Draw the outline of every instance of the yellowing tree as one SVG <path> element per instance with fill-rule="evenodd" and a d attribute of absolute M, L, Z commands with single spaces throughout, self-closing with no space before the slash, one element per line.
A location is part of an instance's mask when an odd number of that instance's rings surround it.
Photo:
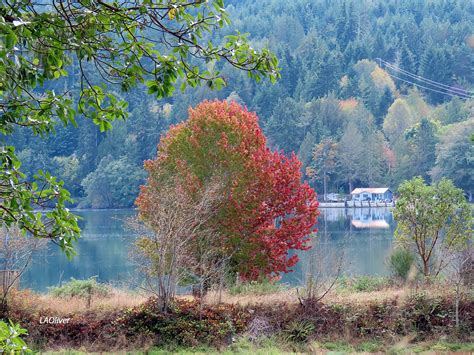
<path fill-rule="evenodd" d="M 389 88 L 393 94 L 394 93 L 396 92 L 396 87 L 394 82 L 388 73 L 384 70 L 378 66 L 376 66 L 372 72 L 371 71 L 370 76 L 375 87 L 381 91 L 382 93 L 385 88 Z"/>
<path fill-rule="evenodd" d="M 398 98 L 394 102 L 389 109 L 386 117 L 383 124 L 383 130 L 385 134 L 389 140 L 392 144 L 396 144 L 404 135 L 405 131 L 412 126 L 416 122 L 416 118 L 413 114 L 412 111 L 407 103 L 404 99 Z"/>

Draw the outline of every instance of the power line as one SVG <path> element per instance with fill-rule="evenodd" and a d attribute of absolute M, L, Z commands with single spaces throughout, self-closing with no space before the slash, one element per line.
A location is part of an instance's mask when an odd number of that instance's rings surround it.
<path fill-rule="evenodd" d="M 393 63 L 388 62 L 379 58 L 376 58 L 379 60 L 380 64 L 383 63 L 388 67 L 394 70 L 401 72 L 418 80 L 428 82 L 433 84 L 433 86 L 437 86 L 449 89 L 451 88 L 451 86 L 441 83 L 432 80 L 415 74 L 401 68 L 397 66 Z"/>
<path fill-rule="evenodd" d="M 417 83 L 415 83 L 411 81 L 406 80 L 395 75 L 390 73 L 386 73 L 390 76 L 396 79 L 415 86 L 434 92 L 443 94 L 448 95 L 452 97 L 459 97 L 463 99 L 472 99 L 472 97 L 470 96 L 464 96 L 461 94 L 450 94 L 452 93 L 442 91 L 427 87 Z"/>
<path fill-rule="evenodd" d="M 396 79 L 404 82 L 430 91 L 448 95 L 452 97 L 460 97 L 465 99 L 469 99 L 473 98 L 472 94 L 466 91 L 465 93 L 461 92 L 458 90 L 452 89 L 452 87 L 420 76 L 400 68 L 392 63 L 385 61 L 380 58 L 375 58 L 379 61 L 381 68 L 383 63 L 386 68 L 394 70 L 425 84 L 425 85 L 420 84 L 412 81 L 401 78 L 393 74 L 389 73 L 388 74 Z M 424 86 L 429 85 L 435 87 L 436 89 L 430 87 Z"/>
<path fill-rule="evenodd" d="M 425 83 L 439 89 L 449 91 L 455 94 L 466 95 L 470 95 L 470 93 L 464 93 L 452 88 L 452 86 L 450 86 L 436 82 L 414 74 L 400 68 L 394 65 L 388 64 L 390 63 L 385 63 L 386 67 L 390 69 L 394 70 L 414 79 Z"/>
<path fill-rule="evenodd" d="M 387 73 L 397 79 L 410 84 L 435 92 L 448 95 L 453 97 L 455 96 L 467 99 L 473 98 L 469 92 L 460 92 L 459 90 L 455 90 L 448 86 L 414 74 L 404 70 L 387 62 L 383 61 L 389 69 L 392 69 L 408 76 L 412 78 L 425 84 L 425 85 L 422 85 L 406 79 L 401 78 L 393 74 Z M 430 87 L 425 86 L 426 85 L 431 85 L 437 89 Z"/>
<path fill-rule="evenodd" d="M 394 66 L 386 65 L 389 69 L 392 69 L 406 75 L 407 76 L 419 81 L 427 85 L 430 85 L 436 88 L 441 90 L 445 90 L 459 96 L 470 98 L 472 94 L 472 93 L 466 90 L 462 89 L 464 91 L 460 91 L 460 89 L 452 89 L 452 87 L 443 84 L 445 87 L 438 85 L 433 84 L 429 82 L 425 82 L 429 79 L 425 80 L 422 80 L 426 78 L 424 78 L 405 71 L 404 70 Z"/>

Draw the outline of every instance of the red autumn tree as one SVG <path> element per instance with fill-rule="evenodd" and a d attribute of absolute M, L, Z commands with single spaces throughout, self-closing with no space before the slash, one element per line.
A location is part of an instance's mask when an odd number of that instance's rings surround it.
<path fill-rule="evenodd" d="M 279 152 L 273 152 L 269 149 L 255 113 L 249 112 L 238 104 L 216 101 L 210 102 L 206 101 L 189 111 L 189 119 L 171 128 L 166 136 L 160 140 L 157 159 L 144 162 L 149 175 L 146 186 L 142 186 L 137 202 L 141 218 L 145 220 L 154 203 L 151 192 L 172 181 L 179 181 L 189 196 L 198 196 L 209 181 L 222 180 L 224 199 L 211 223 L 224 240 L 222 253 L 232 254 L 232 269 L 246 279 L 256 279 L 262 276 L 275 276 L 281 272 L 289 272 L 299 259 L 296 255 L 289 257 L 290 249 L 305 250 L 309 248 L 309 235 L 313 230 L 318 213 L 316 194 L 306 183 L 301 183 L 301 164 L 293 153 L 289 158 Z"/>

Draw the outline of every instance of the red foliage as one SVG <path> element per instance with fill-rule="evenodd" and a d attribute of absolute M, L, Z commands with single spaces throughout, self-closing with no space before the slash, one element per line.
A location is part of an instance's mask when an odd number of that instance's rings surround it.
<path fill-rule="evenodd" d="M 242 277 L 248 279 L 256 279 L 261 275 L 274 276 L 281 272 L 287 272 L 299 261 L 297 256 L 288 257 L 289 249 L 304 250 L 310 248 L 308 235 L 312 232 L 318 214 L 316 194 L 306 183 L 301 183 L 301 164 L 293 153 L 288 159 L 282 152 L 272 152 L 266 145 L 266 140 L 260 127 L 255 113 L 249 112 L 236 103 L 231 103 L 216 101 L 210 102 L 206 101 L 189 111 L 189 120 L 171 128 L 166 136 L 162 138 L 158 148 L 158 156 L 155 160 L 145 162 L 145 167 L 149 174 L 147 185 L 142 188 L 136 203 L 144 220 L 154 203 L 149 193 L 150 189 L 159 189 L 161 184 L 172 179 L 180 184 L 186 192 L 192 195 L 199 191 L 210 179 L 218 177 L 225 185 L 226 202 L 213 222 L 225 239 L 226 251 L 234 253 L 233 264 Z"/>

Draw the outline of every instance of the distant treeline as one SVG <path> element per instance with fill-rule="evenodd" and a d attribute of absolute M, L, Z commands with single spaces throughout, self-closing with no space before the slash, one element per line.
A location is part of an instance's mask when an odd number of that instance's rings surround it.
<path fill-rule="evenodd" d="M 109 133 L 100 133 L 97 127 L 87 120 L 78 120 L 79 128 L 57 126 L 56 134 L 42 141 L 27 130 L 17 132 L 11 140 L 23 165 L 22 169 L 31 176 L 39 169 L 48 170 L 62 178 L 79 205 L 104 208 L 132 206 L 145 177 L 142 161 L 154 157 L 160 137 L 171 125 L 187 118 L 187 108 L 205 99 L 216 98 L 234 100 L 257 112 L 271 146 L 289 153 L 293 151 L 302 159 L 304 172 L 318 192 L 322 193 L 324 182 L 330 191 L 347 192 L 353 187 L 386 185 L 395 190 L 401 181 L 421 174 L 428 182 L 447 176 L 470 195 L 474 181 L 474 148 L 470 137 L 474 130 L 473 69 L 474 65 L 472 24 L 474 20 L 474 3 L 468 1 L 444 0 L 405 2 L 396 0 L 350 1 L 265 0 L 261 1 L 234 0 L 225 2 L 236 30 L 249 33 L 255 47 L 268 46 L 278 55 L 282 71 L 282 79 L 276 84 L 264 83 L 256 84 L 243 73 L 230 67 L 221 68 L 228 86 L 216 93 L 205 87 L 175 93 L 172 99 L 157 101 L 142 88 L 122 94 L 129 102 L 130 116 L 126 122 L 117 122 Z M 69 78 L 54 85 L 77 90 L 77 68 L 71 65 Z M 215 34 L 221 36 L 232 34 L 233 28 Z M 214 63 L 208 63 L 209 69 L 213 69 Z"/>

